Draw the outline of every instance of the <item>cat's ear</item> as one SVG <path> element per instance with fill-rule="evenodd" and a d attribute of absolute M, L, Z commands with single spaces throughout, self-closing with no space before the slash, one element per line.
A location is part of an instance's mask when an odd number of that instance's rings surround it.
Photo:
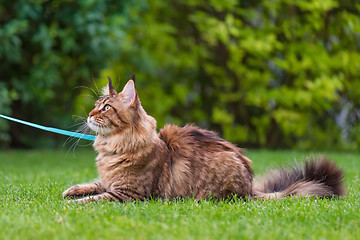
<path fill-rule="evenodd" d="M 137 93 L 135 88 L 135 84 L 133 79 L 130 79 L 124 87 L 121 93 L 122 93 L 123 96 L 125 100 L 125 103 L 129 105 L 130 106 L 135 106 L 135 105 L 137 101 Z"/>
<path fill-rule="evenodd" d="M 104 87 L 103 92 L 104 95 L 116 95 L 117 93 L 112 84 L 111 78 L 108 75 L 108 81 L 109 81 L 106 87 Z"/>

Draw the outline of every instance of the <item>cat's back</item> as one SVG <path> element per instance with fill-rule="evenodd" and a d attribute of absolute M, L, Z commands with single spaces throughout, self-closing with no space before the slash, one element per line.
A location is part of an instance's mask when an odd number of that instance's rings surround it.
<path fill-rule="evenodd" d="M 233 144 L 219 137 L 215 132 L 200 128 L 193 125 L 185 125 L 184 127 L 180 127 L 172 124 L 164 125 L 164 128 L 159 131 L 159 137 L 166 143 L 168 147 L 171 152 L 186 152 L 184 151 L 198 152 L 201 154 L 225 152 L 233 152 L 243 161 L 245 165 L 250 166 L 251 160 L 246 157 L 242 152 L 243 150 L 237 147 Z"/>
<path fill-rule="evenodd" d="M 171 151 L 187 148 L 185 147 L 191 147 L 194 151 L 194 148 L 199 148 L 206 147 L 208 151 L 213 151 L 220 143 L 225 141 L 218 137 L 216 133 L 203 129 L 197 127 L 192 125 L 187 125 L 183 127 L 180 127 L 176 125 L 170 124 L 166 124 L 164 128 L 160 130 L 159 135 L 160 139 L 162 139 L 167 145 Z"/>
<path fill-rule="evenodd" d="M 169 150 L 172 161 L 173 189 L 182 197 L 192 194 L 200 199 L 206 196 L 211 192 L 214 196 L 223 197 L 230 193 L 235 193 L 239 195 L 244 195 L 250 192 L 253 172 L 250 166 L 251 162 L 246 156 L 242 154 L 242 150 L 231 143 L 221 138 L 214 132 L 196 127 L 192 125 L 187 125 L 183 127 L 179 127 L 175 125 L 169 124 L 159 131 L 159 138 L 166 143 Z M 184 186 L 191 186 L 191 188 L 184 188 Z"/>
<path fill-rule="evenodd" d="M 183 127 L 180 127 L 176 125 L 170 124 L 166 124 L 164 128 L 159 131 L 159 136 L 172 150 L 180 148 L 182 144 L 189 144 L 194 147 L 205 147 L 209 151 L 218 150 L 218 148 L 222 148 L 226 150 L 229 150 L 236 147 L 230 143 L 221 138 L 214 132 L 204 129 L 202 129 L 196 126 L 188 124 Z"/>

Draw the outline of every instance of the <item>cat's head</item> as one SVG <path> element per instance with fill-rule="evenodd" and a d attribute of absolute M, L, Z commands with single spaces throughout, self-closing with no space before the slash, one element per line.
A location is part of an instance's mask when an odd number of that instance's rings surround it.
<path fill-rule="evenodd" d="M 149 117 L 142 108 L 135 87 L 134 76 L 126 84 L 121 92 L 117 93 L 113 86 L 109 77 L 109 82 L 104 89 L 104 96 L 99 99 L 95 102 L 95 107 L 89 114 L 87 121 L 88 126 L 94 131 L 102 135 L 107 135 L 124 131 L 127 129 L 137 127 L 140 118 L 144 118 Z"/>

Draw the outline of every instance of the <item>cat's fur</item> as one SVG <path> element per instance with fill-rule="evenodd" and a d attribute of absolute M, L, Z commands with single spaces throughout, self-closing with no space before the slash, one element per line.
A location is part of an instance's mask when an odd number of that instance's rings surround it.
<path fill-rule="evenodd" d="M 218 199 L 222 199 L 233 196 L 253 198 L 278 199 L 287 196 L 315 196 L 322 197 L 341 196 L 345 194 L 343 183 L 343 173 L 335 164 L 321 157 L 306 162 L 304 169 L 295 166 L 292 170 L 281 169 L 277 170 L 253 184 L 253 171 L 251 167 L 251 160 L 246 157 L 241 149 L 219 137 L 213 132 L 190 125 L 183 127 L 172 125 L 167 125 L 157 133 L 155 119 L 147 114 L 142 107 L 135 88 L 133 79 L 129 80 L 122 92 L 117 93 L 109 81 L 105 95 L 96 102 L 94 110 L 89 113 L 88 126 L 99 134 L 93 145 L 98 154 L 96 160 L 99 176 L 99 180 L 93 183 L 73 186 L 64 192 L 62 196 L 76 198 L 77 202 L 84 203 L 106 199 L 117 201 L 142 200 L 152 197 L 161 198 L 193 197 L 199 201 L 210 196 Z"/>

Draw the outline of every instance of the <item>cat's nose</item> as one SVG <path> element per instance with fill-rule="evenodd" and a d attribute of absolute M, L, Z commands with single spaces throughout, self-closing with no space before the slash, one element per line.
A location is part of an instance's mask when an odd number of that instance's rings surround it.
<path fill-rule="evenodd" d="M 89 113 L 89 116 L 90 118 L 95 115 L 96 110 L 95 109 L 93 110 Z"/>

